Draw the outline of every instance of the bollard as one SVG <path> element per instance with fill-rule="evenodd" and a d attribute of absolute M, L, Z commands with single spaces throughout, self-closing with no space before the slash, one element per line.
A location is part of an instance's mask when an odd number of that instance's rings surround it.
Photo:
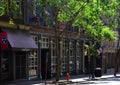
<path fill-rule="evenodd" d="M 42 80 L 42 76 L 40 72 L 40 80 Z"/>

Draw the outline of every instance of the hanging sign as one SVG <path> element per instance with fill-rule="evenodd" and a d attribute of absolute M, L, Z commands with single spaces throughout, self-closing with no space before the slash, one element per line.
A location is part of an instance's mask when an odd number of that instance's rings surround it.
<path fill-rule="evenodd" d="M 0 47 L 3 51 L 4 50 L 8 48 L 8 46 L 7 33 L 8 32 L 4 32 L 0 33 Z"/>

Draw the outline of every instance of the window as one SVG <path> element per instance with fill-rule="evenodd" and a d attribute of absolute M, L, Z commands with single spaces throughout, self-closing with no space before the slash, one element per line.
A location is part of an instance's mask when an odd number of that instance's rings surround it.
<path fill-rule="evenodd" d="M 28 60 L 29 74 L 31 76 L 36 76 L 37 75 L 38 65 L 38 51 L 32 51 L 30 52 L 29 52 L 28 56 Z M 38 46 L 38 36 L 33 35 L 32 37 L 35 41 Z"/>
<path fill-rule="evenodd" d="M 74 41 L 70 41 L 69 44 L 69 69 L 70 71 L 74 71 L 75 69 L 75 45 Z"/>
<path fill-rule="evenodd" d="M 52 74 L 55 74 L 56 72 L 56 51 L 55 40 L 53 38 L 51 41 L 51 68 Z"/>
<path fill-rule="evenodd" d="M 41 44 L 41 48 L 49 48 L 49 38 L 47 37 L 42 37 Z"/>
<path fill-rule="evenodd" d="M 29 74 L 30 76 L 34 76 L 37 75 L 38 61 L 37 63 L 38 58 L 37 60 L 37 55 L 35 51 L 31 52 L 30 52 L 28 56 L 29 57 L 28 61 L 29 63 L 29 67 L 28 65 L 29 69 Z"/>
<path fill-rule="evenodd" d="M 39 42 L 38 37 L 39 36 L 32 35 L 32 37 L 36 44 L 38 45 L 38 40 Z"/>
<path fill-rule="evenodd" d="M 80 43 L 77 42 L 76 47 L 76 70 L 80 70 L 80 65 L 81 61 L 79 60 L 81 60 L 80 53 L 81 49 L 80 51 Z"/>
<path fill-rule="evenodd" d="M 68 49 L 68 44 L 67 40 L 64 39 L 62 45 L 63 48 L 61 48 L 62 50 L 62 55 L 61 68 L 61 72 L 63 73 L 67 71 L 67 61 Z"/>

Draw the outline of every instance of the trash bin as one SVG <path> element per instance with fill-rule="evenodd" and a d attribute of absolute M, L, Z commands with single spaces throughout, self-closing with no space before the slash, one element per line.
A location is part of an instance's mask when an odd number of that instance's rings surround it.
<path fill-rule="evenodd" d="M 95 77 L 101 77 L 102 75 L 102 73 L 101 68 L 95 68 Z"/>

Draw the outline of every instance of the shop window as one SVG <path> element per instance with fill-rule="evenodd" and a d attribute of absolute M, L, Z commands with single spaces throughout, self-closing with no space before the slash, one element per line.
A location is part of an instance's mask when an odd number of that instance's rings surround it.
<path fill-rule="evenodd" d="M 29 74 L 31 76 L 36 76 L 37 75 L 38 65 L 38 51 L 31 51 L 28 55 L 28 60 Z M 34 35 L 33 35 L 32 36 L 32 37 L 37 45 L 38 45 L 38 39 L 39 41 L 38 36 Z"/>
<path fill-rule="evenodd" d="M 29 74 L 30 76 L 34 76 L 37 75 L 38 61 L 37 63 L 38 57 L 37 59 L 37 54 L 34 50 L 33 52 L 30 52 L 29 55 L 29 59 L 28 60 L 29 64 L 28 68 L 29 66 Z"/>

